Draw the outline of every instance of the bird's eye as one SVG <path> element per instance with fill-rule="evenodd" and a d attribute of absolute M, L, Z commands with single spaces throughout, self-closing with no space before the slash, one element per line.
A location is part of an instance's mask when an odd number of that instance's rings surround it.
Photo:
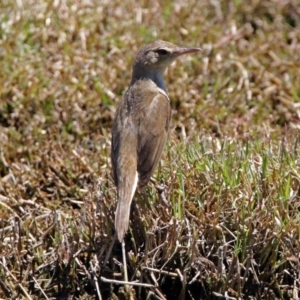
<path fill-rule="evenodd" d="M 168 51 L 164 49 L 157 49 L 156 52 L 161 55 L 165 55 L 168 54 Z"/>

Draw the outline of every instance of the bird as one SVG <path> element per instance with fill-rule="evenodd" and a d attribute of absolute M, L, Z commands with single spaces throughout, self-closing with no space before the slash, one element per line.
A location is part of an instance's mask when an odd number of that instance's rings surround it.
<path fill-rule="evenodd" d="M 129 225 L 130 211 L 131 203 L 137 187 L 142 190 L 148 183 L 159 161 L 165 145 L 167 138 L 171 116 L 171 108 L 170 101 L 164 81 L 163 75 L 168 66 L 181 55 L 198 52 L 201 48 L 193 48 L 181 47 L 166 41 L 159 40 L 150 43 L 143 47 L 138 53 L 134 61 L 132 68 L 132 75 L 130 85 L 117 108 L 112 128 L 111 153 L 111 158 L 113 174 L 113 178 L 117 189 L 117 206 L 115 214 L 115 228 L 118 240 L 122 242 Z"/>

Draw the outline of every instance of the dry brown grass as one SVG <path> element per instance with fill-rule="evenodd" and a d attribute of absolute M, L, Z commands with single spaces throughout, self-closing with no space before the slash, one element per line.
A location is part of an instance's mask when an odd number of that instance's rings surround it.
<path fill-rule="evenodd" d="M 95 299 L 122 298 L 120 286 L 104 282 L 101 278 L 122 279 L 121 250 L 119 244 L 115 244 L 105 264 L 105 260 L 114 232 L 115 190 L 111 176 L 109 153 L 110 149 L 110 128 L 117 103 L 128 86 L 133 58 L 140 47 L 151 40 L 162 39 L 186 46 L 202 46 L 203 53 L 178 62 L 167 71 L 166 80 L 174 112 L 170 140 L 156 174 L 157 182 L 163 180 L 167 187 L 165 193 L 170 206 L 163 202 L 152 185 L 142 194 L 137 194 L 132 210 L 130 231 L 126 237 L 130 280 L 151 284 L 155 287 L 135 288 L 135 297 L 142 299 L 243 299 L 298 299 L 300 285 L 299 238 L 300 218 L 299 104 L 300 92 L 300 7 L 297 0 L 200 1 L 146 2 L 124 1 L 2 0 L 0 8 L 0 236 L 0 299 Z"/>

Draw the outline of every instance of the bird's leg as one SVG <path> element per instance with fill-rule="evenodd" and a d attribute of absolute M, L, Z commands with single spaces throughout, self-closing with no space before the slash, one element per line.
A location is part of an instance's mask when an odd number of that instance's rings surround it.
<path fill-rule="evenodd" d="M 123 264 L 124 280 L 126 282 L 128 282 L 128 278 L 127 265 L 126 259 L 125 244 L 124 238 L 123 238 L 121 243 L 122 245 L 122 252 Z M 125 287 L 126 292 L 128 291 L 128 287 L 126 284 Z"/>

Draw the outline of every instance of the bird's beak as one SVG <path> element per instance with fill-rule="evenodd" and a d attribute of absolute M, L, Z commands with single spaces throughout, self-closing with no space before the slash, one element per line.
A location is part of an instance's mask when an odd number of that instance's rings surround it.
<path fill-rule="evenodd" d="M 186 54 L 198 52 L 203 50 L 200 48 L 179 48 L 177 49 L 173 52 L 174 57 L 175 56 L 180 56 Z"/>

